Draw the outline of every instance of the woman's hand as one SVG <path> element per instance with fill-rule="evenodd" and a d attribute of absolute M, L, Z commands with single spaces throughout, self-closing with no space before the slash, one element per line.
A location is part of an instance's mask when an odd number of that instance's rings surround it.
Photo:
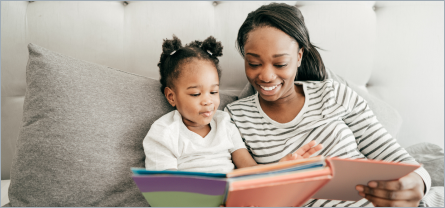
<path fill-rule="evenodd" d="M 420 201 L 424 195 L 424 185 L 423 180 L 417 173 L 413 172 L 397 180 L 387 181 L 369 181 L 368 186 L 362 185 L 357 185 L 356 189 L 362 197 L 366 198 L 368 201 L 372 202 L 374 206 L 379 207 L 381 206 L 386 207 L 417 207 Z"/>
<path fill-rule="evenodd" d="M 311 155 L 320 150 L 323 148 L 323 145 L 321 144 L 316 145 L 316 141 L 312 141 L 308 143 L 299 148 L 298 150 L 291 154 L 289 154 L 282 158 L 279 162 L 301 159 L 310 157 Z"/>

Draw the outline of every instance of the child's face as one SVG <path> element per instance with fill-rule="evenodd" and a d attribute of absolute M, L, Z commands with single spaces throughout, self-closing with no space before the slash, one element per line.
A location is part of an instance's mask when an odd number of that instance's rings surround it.
<path fill-rule="evenodd" d="M 199 127 L 209 124 L 220 103 L 219 90 L 219 80 L 217 70 L 211 62 L 202 60 L 193 59 L 193 60 L 182 65 L 180 70 L 181 70 L 179 77 L 174 82 L 174 89 L 166 88 L 166 96 L 170 103 L 175 106 L 182 116 L 184 124 L 189 127 Z"/>

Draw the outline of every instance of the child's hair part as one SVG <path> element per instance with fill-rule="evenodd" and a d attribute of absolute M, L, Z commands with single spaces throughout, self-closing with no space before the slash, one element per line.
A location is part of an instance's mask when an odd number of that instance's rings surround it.
<path fill-rule="evenodd" d="M 173 87 L 174 85 L 173 81 L 179 77 L 181 73 L 181 65 L 191 61 L 194 59 L 203 60 L 211 62 L 215 67 L 217 71 L 219 80 L 221 75 L 221 71 L 219 67 L 219 61 L 218 57 L 223 56 L 222 51 L 223 47 L 220 41 L 216 41 L 216 40 L 212 35 L 203 41 L 196 40 L 182 47 L 181 40 L 173 34 L 173 39 L 165 39 L 162 46 L 162 53 L 158 65 L 160 72 L 161 91 L 164 93 L 164 89 L 167 87 Z"/>
<path fill-rule="evenodd" d="M 315 81 L 323 81 L 326 77 L 326 72 L 324 64 L 316 46 L 310 42 L 309 33 L 305 25 L 304 18 L 301 12 L 297 7 L 289 5 L 285 3 L 270 3 L 270 4 L 261 6 L 261 7 L 254 11 L 249 13 L 247 17 L 238 32 L 237 40 L 236 44 L 239 51 L 244 58 L 245 53 L 244 50 L 244 45 L 247 41 L 249 32 L 253 31 L 258 28 L 265 27 L 272 27 L 280 30 L 296 40 L 300 48 L 303 48 L 303 56 L 300 67 L 298 67 L 297 75 L 294 80 L 306 81 L 310 80 Z"/>

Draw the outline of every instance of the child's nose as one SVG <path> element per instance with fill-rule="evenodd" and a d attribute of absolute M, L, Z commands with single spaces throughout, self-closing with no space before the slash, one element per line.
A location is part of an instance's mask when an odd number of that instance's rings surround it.
<path fill-rule="evenodd" d="M 212 100 L 208 97 L 207 97 L 203 99 L 201 103 L 202 105 L 207 106 L 213 104 Z"/>

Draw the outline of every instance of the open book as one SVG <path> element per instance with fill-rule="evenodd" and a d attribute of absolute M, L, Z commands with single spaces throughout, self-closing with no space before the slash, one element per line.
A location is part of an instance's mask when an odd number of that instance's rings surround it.
<path fill-rule="evenodd" d="M 132 168 L 134 180 L 143 195 L 151 206 L 162 206 L 175 207 L 192 206 L 196 207 L 201 206 L 219 206 L 223 204 L 230 207 L 252 206 L 273 207 L 302 206 L 310 198 L 330 199 L 335 200 L 355 201 L 362 198 L 355 189 L 355 185 L 362 184 L 366 185 L 369 180 L 393 180 L 404 176 L 417 169 L 420 165 L 360 159 L 344 159 L 332 157 L 328 158 L 317 156 L 317 157 L 238 169 L 226 174 L 178 171 L 152 171 L 141 168 Z"/>

